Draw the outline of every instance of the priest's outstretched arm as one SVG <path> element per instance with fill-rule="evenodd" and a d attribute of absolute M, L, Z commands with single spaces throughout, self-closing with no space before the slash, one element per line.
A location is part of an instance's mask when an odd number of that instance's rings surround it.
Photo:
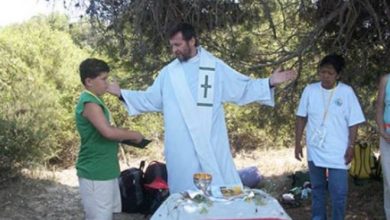
<path fill-rule="evenodd" d="M 222 72 L 223 77 L 222 92 L 222 102 L 231 102 L 239 105 L 243 105 L 254 102 L 271 106 L 274 106 L 274 87 L 285 82 L 296 79 L 296 74 L 294 70 L 283 71 L 279 68 L 273 72 L 270 78 L 254 79 L 240 73 L 221 61 L 219 68 Z"/>
<path fill-rule="evenodd" d="M 137 115 L 146 112 L 162 112 L 162 105 L 161 82 L 161 76 L 159 75 L 151 86 L 147 90 L 143 91 L 126 90 L 119 87 L 118 83 L 114 82 L 109 85 L 107 91 L 111 94 L 117 96 L 125 105 L 130 115 Z"/>

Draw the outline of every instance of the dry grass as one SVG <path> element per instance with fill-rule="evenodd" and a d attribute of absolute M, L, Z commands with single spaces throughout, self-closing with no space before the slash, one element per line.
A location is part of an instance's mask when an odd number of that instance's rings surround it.
<path fill-rule="evenodd" d="M 277 150 L 258 150 L 251 152 L 242 152 L 236 155 L 234 159 L 237 169 L 239 169 L 251 166 L 256 166 L 260 172 L 263 177 L 260 187 L 265 191 L 275 197 L 279 197 L 282 192 L 287 192 L 291 187 L 291 178 L 288 177 L 294 173 L 294 172 L 307 169 L 306 163 L 295 160 L 294 155 L 293 149 L 281 149 Z"/>

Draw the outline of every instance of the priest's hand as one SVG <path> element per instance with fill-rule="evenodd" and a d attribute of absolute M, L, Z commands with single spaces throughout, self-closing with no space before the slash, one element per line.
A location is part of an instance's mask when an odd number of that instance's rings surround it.
<path fill-rule="evenodd" d="M 295 70 L 282 70 L 281 67 L 278 67 L 273 73 L 270 78 L 270 84 L 271 86 L 275 86 L 277 85 L 291 80 L 295 80 L 297 76 L 297 72 L 296 74 Z"/>
<path fill-rule="evenodd" d="M 120 87 L 118 83 L 116 81 L 112 81 L 114 82 L 111 82 L 108 86 L 106 91 L 109 93 L 118 97 L 120 97 L 121 93 Z"/>

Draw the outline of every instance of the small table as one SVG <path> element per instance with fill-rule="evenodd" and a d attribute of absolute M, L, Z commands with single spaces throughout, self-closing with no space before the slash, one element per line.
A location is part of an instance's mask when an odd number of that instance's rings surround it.
<path fill-rule="evenodd" d="M 245 195 L 232 199 L 225 199 L 209 197 L 196 197 L 192 199 L 183 193 L 179 193 L 171 194 L 168 198 L 159 208 L 152 217 L 151 220 L 169 220 L 173 219 L 178 220 L 291 220 L 291 219 L 275 198 L 261 190 L 255 189 L 251 189 L 249 190 L 245 190 Z"/>

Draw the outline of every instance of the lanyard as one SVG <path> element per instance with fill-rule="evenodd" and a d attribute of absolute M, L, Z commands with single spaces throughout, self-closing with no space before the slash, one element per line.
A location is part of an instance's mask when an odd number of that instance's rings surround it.
<path fill-rule="evenodd" d="M 100 98 L 98 97 L 94 94 L 88 90 L 84 90 L 84 92 L 85 92 L 96 98 L 107 112 L 108 112 L 109 120 L 109 122 L 112 126 L 114 122 L 114 120 L 113 119 L 110 111 Z"/>
<path fill-rule="evenodd" d="M 323 117 L 321 125 L 322 126 L 324 125 L 328 112 L 331 100 L 335 90 L 337 86 L 337 84 L 332 88 L 330 96 L 329 95 L 328 100 L 325 106 L 324 114 Z M 323 88 L 321 86 L 322 97 L 324 105 L 325 104 L 325 100 Z"/>

